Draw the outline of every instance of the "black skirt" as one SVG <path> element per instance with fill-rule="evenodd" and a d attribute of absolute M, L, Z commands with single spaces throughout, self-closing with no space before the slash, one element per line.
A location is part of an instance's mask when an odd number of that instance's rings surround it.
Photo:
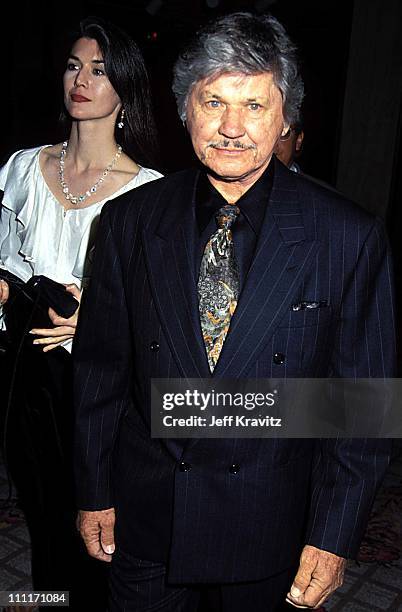
<path fill-rule="evenodd" d="M 74 419 L 72 387 L 72 357 L 62 346 L 45 353 L 39 347 L 32 344 L 34 337 L 27 332 L 33 327 L 34 314 L 31 305 L 21 300 L 14 302 L 9 314 L 7 334 L 3 334 L 2 345 L 6 350 L 1 353 L 2 369 L 6 383 L 8 402 L 2 413 L 3 448 L 5 460 L 17 492 L 19 504 L 25 515 L 31 540 L 32 552 L 32 575 L 34 590 L 64 590 L 70 592 L 70 610 L 92 610 L 99 612 L 106 609 L 107 564 L 91 559 L 87 554 L 76 527 L 77 512 L 74 493 L 73 463 L 72 459 Z"/>

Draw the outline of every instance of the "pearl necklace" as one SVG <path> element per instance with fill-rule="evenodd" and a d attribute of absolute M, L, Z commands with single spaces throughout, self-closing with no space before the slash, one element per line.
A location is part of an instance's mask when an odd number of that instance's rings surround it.
<path fill-rule="evenodd" d="M 119 144 L 117 147 L 117 151 L 111 162 L 103 172 L 101 176 L 95 184 L 83 194 L 75 196 L 71 193 L 68 186 L 65 181 L 64 174 L 65 157 L 67 151 L 68 141 L 63 141 L 59 159 L 59 181 L 65 198 L 75 205 L 81 203 L 97 191 L 98 187 L 103 183 L 110 172 L 117 162 L 122 152 L 122 148 Z"/>

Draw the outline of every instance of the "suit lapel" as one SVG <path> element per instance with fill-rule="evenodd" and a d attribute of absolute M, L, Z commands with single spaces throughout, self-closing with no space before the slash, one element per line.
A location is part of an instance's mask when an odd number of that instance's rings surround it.
<path fill-rule="evenodd" d="M 319 247 L 311 206 L 301 208 L 297 189 L 293 177 L 279 164 L 275 162 L 274 181 L 266 215 L 257 243 L 255 255 L 216 368 L 213 377 L 237 378 L 245 376 L 267 343 L 289 307 Z M 195 260 L 196 246 L 195 191 L 199 174 L 194 173 L 168 193 L 160 194 L 167 206 L 156 227 L 148 227 L 143 232 L 143 245 L 155 304 L 172 353 L 183 378 L 210 378 L 210 374 L 199 321 Z M 198 439 L 182 440 L 176 443 L 172 440 L 172 453 L 179 458 L 185 448 L 189 449 L 197 443 Z"/>
<path fill-rule="evenodd" d="M 196 235 L 195 204 L 195 191 L 199 172 L 190 172 L 182 184 L 170 194 L 161 194 L 166 201 L 166 207 L 156 228 L 146 228 L 143 233 L 143 246 L 148 264 L 149 276 L 156 307 L 174 358 L 183 377 L 190 378 L 209 377 L 210 375 L 199 320 L 197 290 L 195 272 Z"/>
<path fill-rule="evenodd" d="M 214 377 L 222 377 L 235 378 L 245 376 L 267 343 L 289 307 L 293 296 L 297 291 L 303 277 L 313 260 L 319 246 L 311 220 L 302 216 L 298 193 L 291 175 L 280 164 L 275 162 L 274 181 L 266 214 L 257 243 L 255 255 L 244 286 L 226 339 L 217 365 L 214 372 Z"/>
<path fill-rule="evenodd" d="M 263 225 L 257 242 L 255 255 L 249 271 L 218 362 L 213 375 L 217 377 L 235 378 L 245 376 L 267 343 L 289 307 L 319 247 L 313 219 L 309 212 L 312 207 L 303 207 L 303 215 L 295 177 L 279 163 L 275 161 L 274 181 Z M 160 194 L 167 205 L 156 227 L 149 227 L 144 230 L 143 242 L 152 290 L 161 321 L 174 358 L 183 378 L 206 378 L 210 376 L 199 320 L 195 264 L 196 242 L 195 193 L 199 172 L 191 172 L 169 193 Z"/>

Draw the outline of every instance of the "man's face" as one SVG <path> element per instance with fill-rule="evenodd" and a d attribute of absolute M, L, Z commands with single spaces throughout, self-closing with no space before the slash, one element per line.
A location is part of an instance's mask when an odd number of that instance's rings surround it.
<path fill-rule="evenodd" d="M 282 95 L 274 83 L 272 73 L 249 75 L 234 73 L 226 73 L 214 79 L 205 79 L 196 83 L 189 97 L 186 116 L 187 125 L 195 152 L 203 164 L 218 178 L 228 181 L 236 181 L 253 182 L 258 179 L 268 165 L 279 137 L 287 131 L 282 112 Z"/>

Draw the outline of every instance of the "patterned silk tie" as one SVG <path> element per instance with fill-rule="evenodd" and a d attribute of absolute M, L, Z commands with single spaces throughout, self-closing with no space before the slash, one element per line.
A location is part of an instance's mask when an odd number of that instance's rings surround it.
<path fill-rule="evenodd" d="M 239 274 L 234 252 L 234 246 L 231 228 L 241 210 L 237 206 L 228 204 L 220 208 L 216 216 L 218 228 L 212 235 L 206 245 L 202 259 L 198 283 L 199 308 L 201 327 L 207 354 L 210 371 L 213 372 L 217 362 L 230 325 L 231 318 L 236 308 L 239 295 Z"/>

